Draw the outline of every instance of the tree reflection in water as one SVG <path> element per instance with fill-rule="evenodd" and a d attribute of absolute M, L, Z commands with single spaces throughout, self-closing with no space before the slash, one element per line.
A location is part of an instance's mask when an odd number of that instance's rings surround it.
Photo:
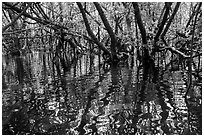
<path fill-rule="evenodd" d="M 2 83 L 3 87 L 2 96 L 2 116 L 3 134 L 74 134 L 72 135 L 83 134 L 116 135 L 147 134 L 151 135 L 162 134 L 202 134 L 202 115 L 201 98 L 197 95 L 194 100 L 185 100 L 184 96 L 186 87 L 186 72 L 179 71 L 167 72 L 160 76 L 160 81 L 153 83 L 150 81 L 143 82 L 141 78 L 142 76 L 140 69 L 136 66 L 130 66 L 126 64 L 104 68 L 104 64 L 99 60 L 98 56 L 93 57 L 86 54 L 79 59 L 58 58 L 53 61 L 53 53 L 34 52 L 22 57 L 11 58 L 3 57 L 3 70 Z M 201 85 L 197 84 L 194 90 L 201 90 Z"/>

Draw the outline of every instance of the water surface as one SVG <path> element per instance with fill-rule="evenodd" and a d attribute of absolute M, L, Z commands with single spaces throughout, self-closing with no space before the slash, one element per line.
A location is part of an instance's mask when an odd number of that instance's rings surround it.
<path fill-rule="evenodd" d="M 159 79 L 155 84 L 150 81 L 142 82 L 142 71 L 137 66 L 135 61 L 133 66 L 127 63 L 121 64 L 118 66 L 111 67 L 103 63 L 98 56 L 88 55 L 84 55 L 78 59 L 72 59 L 64 56 L 65 61 L 55 58 L 53 53 L 37 52 L 38 51 L 18 57 L 2 56 L 2 63 L 2 129 L 3 134 L 60 134 L 64 135 L 68 134 L 73 135 L 130 135 L 137 134 L 141 135 L 172 134 L 202 134 L 202 115 L 201 98 L 197 98 L 193 100 L 185 100 L 184 96 L 186 91 L 186 85 L 187 73 L 184 71 L 176 71 L 172 72 L 168 71 L 163 74 L 160 74 Z M 201 90 L 201 83 L 197 82 L 197 85 L 193 87 L 199 92 Z"/>

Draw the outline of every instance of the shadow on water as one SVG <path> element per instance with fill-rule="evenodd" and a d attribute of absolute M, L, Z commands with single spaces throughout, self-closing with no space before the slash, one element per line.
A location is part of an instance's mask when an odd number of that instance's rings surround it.
<path fill-rule="evenodd" d="M 109 66 L 100 61 L 99 56 L 85 55 L 77 59 L 70 58 L 64 54 L 63 58 L 57 57 L 53 53 L 34 52 L 24 56 L 12 58 L 6 57 L 2 57 L 2 96 L 2 134 L 54 134 L 63 135 L 67 134 L 74 135 L 126 135 L 130 135 L 137 134 L 141 135 L 172 134 L 202 134 L 202 109 L 201 100 L 185 100 L 184 96 L 186 88 L 186 72 L 179 71 L 167 72 L 160 76 L 160 80 L 155 83 L 142 81 L 142 71 L 136 66 L 130 66 L 123 64 L 119 66 Z M 202 87 L 198 85 L 195 89 L 199 90 Z"/>

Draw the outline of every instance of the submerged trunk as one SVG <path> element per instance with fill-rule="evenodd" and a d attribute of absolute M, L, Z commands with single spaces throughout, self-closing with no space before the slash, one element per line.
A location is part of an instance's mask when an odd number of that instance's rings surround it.
<path fill-rule="evenodd" d="M 155 83 L 157 75 L 156 77 L 155 75 L 154 77 L 154 73 L 156 76 L 157 69 L 156 71 L 154 61 L 149 54 L 149 51 L 147 45 L 146 31 L 144 26 L 142 20 L 139 7 L 138 3 L 134 2 L 132 3 L 134 8 L 135 18 L 137 20 L 137 24 L 135 25 L 138 25 L 140 32 L 142 36 L 143 47 L 142 45 L 143 51 L 142 61 L 143 69 L 143 79 L 145 82 L 148 78 L 148 74 L 153 74 L 153 80 Z"/>

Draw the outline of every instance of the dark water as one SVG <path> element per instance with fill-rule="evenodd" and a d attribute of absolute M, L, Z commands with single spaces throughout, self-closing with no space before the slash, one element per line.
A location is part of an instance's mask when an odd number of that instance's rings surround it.
<path fill-rule="evenodd" d="M 67 58 L 71 63 L 66 67 L 59 63 L 59 58 L 53 62 L 53 54 L 41 52 L 34 52 L 21 57 L 2 57 L 2 89 L 2 134 L 71 134 L 75 135 L 82 134 L 88 135 L 93 134 L 105 135 L 129 134 L 127 135 L 140 134 L 155 134 L 202 134 L 202 116 L 201 97 L 199 97 L 201 90 L 201 83 L 197 83 L 195 87 L 196 91 L 193 99 L 189 100 L 185 100 L 186 82 L 187 76 L 186 72 L 181 71 L 167 72 L 160 76 L 160 80 L 156 83 L 146 82 L 145 84 L 142 80 L 142 72 L 136 65 L 131 67 L 127 65 L 122 64 L 118 67 L 111 67 L 100 64 L 99 58 L 87 55 L 82 56 L 79 60 L 72 60 Z"/>

